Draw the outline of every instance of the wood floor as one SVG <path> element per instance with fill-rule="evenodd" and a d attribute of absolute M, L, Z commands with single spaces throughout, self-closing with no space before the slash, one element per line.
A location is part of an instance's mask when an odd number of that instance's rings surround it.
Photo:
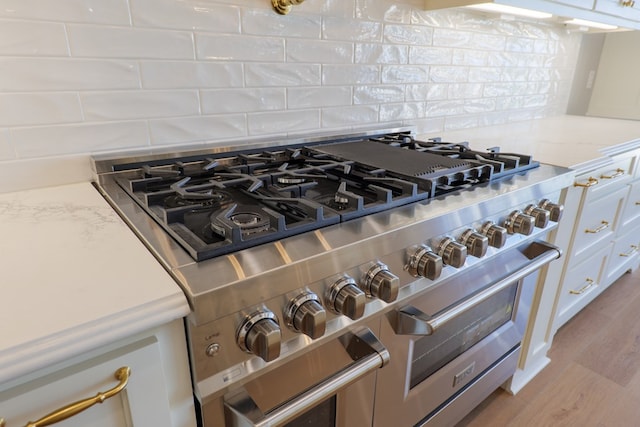
<path fill-rule="evenodd" d="M 549 356 L 552 362 L 514 397 L 501 389 L 495 392 L 461 422 L 456 427 L 524 427 L 565 426 L 594 427 L 613 427 L 640 426 L 640 269 L 633 273 L 626 274 L 560 329 L 556 335 Z"/>

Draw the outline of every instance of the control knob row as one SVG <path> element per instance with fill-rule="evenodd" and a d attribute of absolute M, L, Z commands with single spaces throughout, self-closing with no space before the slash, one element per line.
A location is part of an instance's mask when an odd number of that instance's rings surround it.
<path fill-rule="evenodd" d="M 367 296 L 378 298 L 391 303 L 397 298 L 399 287 L 399 278 L 389 271 L 388 267 L 384 263 L 376 262 L 369 269 L 364 276 L 359 287 L 354 279 L 348 276 L 343 276 L 328 288 L 325 297 L 325 302 L 330 311 L 343 315 L 355 320 L 363 316 Z M 273 312 L 265 309 L 256 311 L 246 316 L 236 334 L 238 346 L 243 350 L 260 357 L 268 362 L 278 358 L 280 353 L 281 331 L 277 318 Z M 284 312 L 284 320 L 288 327 L 297 332 L 303 333 L 313 339 L 320 338 L 326 331 L 326 312 L 315 293 L 306 290 L 293 298 L 288 304 Z"/>

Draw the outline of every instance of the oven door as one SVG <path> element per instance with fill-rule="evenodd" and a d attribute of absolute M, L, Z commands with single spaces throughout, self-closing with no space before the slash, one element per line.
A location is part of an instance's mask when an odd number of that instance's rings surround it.
<path fill-rule="evenodd" d="M 285 364 L 245 384 L 239 389 L 224 396 L 225 426 L 346 427 L 372 425 L 375 379 L 375 372 L 389 361 L 389 353 L 367 327 L 355 333 L 349 333 Z"/>
<path fill-rule="evenodd" d="M 530 305 L 536 286 L 538 269 L 560 256 L 559 249 L 545 243 L 534 242 L 509 250 L 430 289 L 401 309 L 389 313 L 381 326 L 381 338 L 389 348 L 392 362 L 377 377 L 374 423 L 376 427 L 427 425 L 453 425 L 511 376 L 516 370 L 521 340 L 525 330 Z"/>

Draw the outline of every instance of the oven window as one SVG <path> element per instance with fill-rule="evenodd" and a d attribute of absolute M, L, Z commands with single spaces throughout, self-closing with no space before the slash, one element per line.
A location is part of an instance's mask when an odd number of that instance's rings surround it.
<path fill-rule="evenodd" d="M 336 395 L 317 405 L 294 420 L 284 425 L 283 427 L 334 427 L 336 424 Z"/>
<path fill-rule="evenodd" d="M 514 282 L 513 284 L 447 323 L 433 334 L 419 339 L 414 344 L 411 366 L 410 389 L 416 386 L 445 365 L 468 349 L 489 335 L 512 318 L 516 295 L 519 282 Z"/>

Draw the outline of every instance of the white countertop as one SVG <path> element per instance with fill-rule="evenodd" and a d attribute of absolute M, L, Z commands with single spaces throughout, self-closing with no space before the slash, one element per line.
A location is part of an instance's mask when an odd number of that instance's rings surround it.
<path fill-rule="evenodd" d="M 580 170 L 599 160 L 606 160 L 606 154 L 613 148 L 640 146 L 640 121 L 598 118 L 568 115 L 487 127 L 420 135 L 419 138 L 442 137 L 442 141 L 453 142 L 469 141 L 472 148 L 480 150 L 498 146 L 504 152 L 526 153 L 531 155 L 537 161 Z"/>
<path fill-rule="evenodd" d="M 0 194 L 0 267 L 2 272 L 0 290 L 0 325 L 0 383 L 73 356 L 185 316 L 190 311 L 187 302 L 180 288 L 89 182 L 12 193 Z"/>

